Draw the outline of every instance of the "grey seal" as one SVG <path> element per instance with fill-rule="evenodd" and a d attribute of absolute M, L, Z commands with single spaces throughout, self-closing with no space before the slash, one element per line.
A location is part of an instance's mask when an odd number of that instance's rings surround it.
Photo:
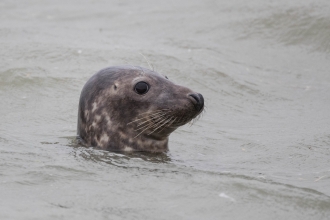
<path fill-rule="evenodd" d="M 79 103 L 77 132 L 78 136 L 86 145 L 112 151 L 132 151 L 165 152 L 168 150 L 168 145 L 169 135 L 180 126 L 189 122 L 201 113 L 204 108 L 204 99 L 202 95 L 182 86 L 173 83 L 167 77 L 156 72 L 145 68 L 132 66 L 114 66 L 101 70 L 92 76 L 86 83 L 81 92 Z"/>

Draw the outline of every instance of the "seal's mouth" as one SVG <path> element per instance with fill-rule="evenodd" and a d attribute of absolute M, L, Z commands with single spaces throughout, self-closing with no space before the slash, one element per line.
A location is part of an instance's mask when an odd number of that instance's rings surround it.
<path fill-rule="evenodd" d="M 162 123 L 164 124 L 161 124 L 164 129 L 162 130 L 166 130 L 166 128 L 172 129 L 172 130 L 184 125 L 195 119 L 204 109 L 204 100 L 202 96 L 201 97 L 197 102 L 194 97 L 189 100 L 194 99 L 194 103 L 193 101 L 190 102 L 194 105 L 187 105 L 186 107 L 177 109 L 168 109 L 164 110 L 159 114 L 155 116 L 151 116 L 151 119 L 154 124 L 158 124 Z"/>
<path fill-rule="evenodd" d="M 188 98 L 190 105 L 184 105 L 185 107 L 176 108 L 160 109 L 146 112 L 141 114 L 134 120 L 128 123 L 127 125 L 132 124 L 134 129 L 137 133 L 135 137 L 137 137 L 142 134 L 146 135 L 150 135 L 157 134 L 156 136 L 168 136 L 172 132 L 179 127 L 188 123 L 194 119 L 203 111 L 204 107 L 204 99 L 202 95 L 198 93 L 191 93 L 193 94 L 188 94 L 187 98 Z"/>

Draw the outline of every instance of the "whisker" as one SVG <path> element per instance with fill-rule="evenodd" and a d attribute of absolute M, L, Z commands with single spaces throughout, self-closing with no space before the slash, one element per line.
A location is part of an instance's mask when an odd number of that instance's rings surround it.
<path fill-rule="evenodd" d="M 184 117 L 183 113 L 182 115 L 177 121 L 177 123 L 180 123 L 185 122 L 186 118 L 187 117 Z M 176 127 L 172 127 L 168 126 L 171 128 L 175 128 Z M 173 121 L 172 125 L 174 123 Z"/>
<path fill-rule="evenodd" d="M 178 121 L 180 123 L 181 123 L 184 117 L 183 113 L 182 115 Z"/>
<path fill-rule="evenodd" d="M 153 113 L 151 114 L 158 112 L 164 111 L 168 111 L 170 109 L 159 109 L 161 110 L 156 110 L 149 112 L 140 113 L 139 115 L 149 114 Z"/>
<path fill-rule="evenodd" d="M 162 126 L 167 123 L 168 123 L 168 121 L 172 120 L 170 119 L 166 120 L 165 122 L 158 126 L 158 127 L 148 134 L 149 135 L 156 131 L 157 130 Z M 159 123 L 158 122 L 158 124 L 159 124 Z"/>
<path fill-rule="evenodd" d="M 150 64 L 146 57 L 141 53 L 140 53 L 144 58 L 148 64 L 149 68 L 153 70 L 154 72 L 154 67 Z"/>
<path fill-rule="evenodd" d="M 173 116 L 170 118 L 171 120 L 169 124 L 166 125 L 166 127 L 168 127 L 172 124 L 173 124 L 176 119 L 176 118 L 173 117 L 175 116 Z M 172 118 L 173 118 L 174 118 L 173 121 Z"/>
<path fill-rule="evenodd" d="M 156 124 L 155 122 L 153 127 L 157 126 L 164 121 L 168 119 L 167 117 L 163 117 L 160 121 L 157 121 Z"/>
<path fill-rule="evenodd" d="M 174 117 L 173 115 L 170 119 L 169 123 L 170 122 L 171 123 L 164 125 L 166 126 L 162 126 L 164 127 L 156 133 L 159 133 L 166 128 L 171 127 L 169 126 L 173 124 L 173 123 L 176 119 L 175 117 L 173 121 L 172 118 Z"/>
<path fill-rule="evenodd" d="M 165 115 L 166 115 L 166 113 L 164 114 L 150 116 L 151 118 L 145 121 L 144 121 L 137 125 L 137 127 L 142 126 L 140 125 L 144 124 L 149 121 L 156 120 L 164 116 Z"/>
<path fill-rule="evenodd" d="M 135 138 L 139 136 L 141 134 L 148 129 L 150 128 L 148 126 L 146 129 L 142 130 L 139 134 L 134 137 Z"/>
<path fill-rule="evenodd" d="M 140 130 L 144 128 L 146 128 L 139 133 L 139 134 L 134 137 L 134 138 L 138 136 L 144 132 L 145 131 L 149 129 L 150 128 L 152 128 L 156 126 L 163 121 L 167 119 L 166 118 L 162 120 L 161 121 L 156 123 L 157 124 L 151 123 L 146 125 L 142 127 L 135 130 L 136 131 Z"/>
<path fill-rule="evenodd" d="M 135 122 L 142 120 L 148 117 L 149 116 L 144 116 L 146 117 L 135 119 L 137 120 L 132 121 L 126 124 L 128 125 Z"/>
<path fill-rule="evenodd" d="M 189 123 L 189 127 L 191 127 L 193 124 L 193 119 L 190 119 L 189 122 L 186 123 Z"/>
<path fill-rule="evenodd" d="M 128 125 L 135 122 L 142 120 L 148 117 L 149 116 L 155 116 L 159 114 L 161 114 L 161 112 L 156 112 L 158 113 L 154 113 L 150 115 L 145 116 L 141 118 L 139 118 L 135 120 L 128 123 L 126 124 Z"/>
<path fill-rule="evenodd" d="M 147 127 L 150 126 L 155 125 L 153 123 L 149 123 L 141 127 L 134 130 L 134 131 L 138 131 Z"/>
<path fill-rule="evenodd" d="M 156 121 L 156 123 L 152 122 L 145 125 L 139 128 L 135 129 L 135 131 L 137 131 L 149 126 L 150 124 L 151 127 L 150 128 L 157 126 L 157 125 L 166 119 L 167 118 L 163 119 L 165 117 L 162 116 L 160 116 L 155 119 L 159 121 Z"/>
<path fill-rule="evenodd" d="M 143 73 L 144 76 L 145 74 L 145 73 L 143 69 L 144 68 L 139 67 Z"/>

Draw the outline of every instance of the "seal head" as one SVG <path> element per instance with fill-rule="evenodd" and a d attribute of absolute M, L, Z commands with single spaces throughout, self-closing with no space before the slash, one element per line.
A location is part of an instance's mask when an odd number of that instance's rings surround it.
<path fill-rule="evenodd" d="M 87 145 L 113 151 L 136 151 L 163 152 L 168 150 L 168 137 L 174 130 L 192 120 L 203 111 L 204 105 L 204 100 L 202 95 L 182 86 L 176 85 L 164 76 L 154 71 L 140 67 L 122 66 L 117 66 L 104 69 L 92 76 L 87 82 L 82 90 L 79 103 L 77 132 L 80 139 L 84 141 Z"/>

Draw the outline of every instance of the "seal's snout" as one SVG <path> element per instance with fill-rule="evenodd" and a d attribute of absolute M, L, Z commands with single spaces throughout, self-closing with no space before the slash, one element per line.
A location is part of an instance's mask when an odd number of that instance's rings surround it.
<path fill-rule="evenodd" d="M 189 94 L 189 96 L 192 101 L 194 105 L 196 110 L 199 111 L 201 111 L 203 109 L 204 105 L 204 99 L 202 95 L 198 93 L 194 94 Z"/>

